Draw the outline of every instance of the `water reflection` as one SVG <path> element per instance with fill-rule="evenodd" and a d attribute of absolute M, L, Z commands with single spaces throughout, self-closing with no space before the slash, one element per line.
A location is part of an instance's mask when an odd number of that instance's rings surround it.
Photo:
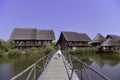
<path fill-rule="evenodd" d="M 112 80 L 120 80 L 120 75 L 119 77 L 120 71 L 120 66 L 119 62 L 115 64 L 112 63 L 115 61 L 106 61 L 104 64 L 100 65 L 102 63 L 98 64 L 100 63 L 94 61 L 90 66 L 99 71 L 108 77 Z M 110 63 L 108 65 L 108 62 L 112 62 Z M 103 60 L 103 62 L 104 62 L 104 61 Z M 107 62 L 107 63 L 106 64 L 106 62 Z"/>
<path fill-rule="evenodd" d="M 112 80 L 120 80 L 120 75 L 119 77 L 120 71 L 120 54 L 85 54 L 81 55 L 77 55 L 77 57 L 81 59 L 81 60 L 89 65 L 93 68 L 100 72 Z M 89 74 L 92 78 L 92 80 L 103 80 L 105 79 L 100 79 L 100 77 L 96 77 L 97 75 L 93 72 L 89 70 L 91 69 L 86 68 L 86 69 L 89 73 Z M 84 71 L 86 70 L 81 69 L 80 66 L 76 68 L 79 69 L 78 73 L 80 78 L 81 76 L 81 71 L 83 70 L 82 74 L 84 74 L 85 74 L 85 75 L 82 76 L 84 76 L 87 75 L 85 73 Z M 78 65 L 80 64 L 76 63 L 74 64 Z"/>
<path fill-rule="evenodd" d="M 97 58 L 93 57 L 88 60 L 92 60 L 93 61 L 91 65 L 90 63 L 90 66 L 99 71 L 108 77 L 112 80 L 120 80 L 120 75 L 119 77 L 120 71 L 120 59 L 117 59 L 111 55 L 112 57 L 112 58 L 107 56 L 101 57 L 103 56 L 99 56 L 99 58 Z M 119 56 L 119 55 L 118 54 L 118 56 Z M 105 59 L 105 57 L 106 57 L 106 58 Z"/>
<path fill-rule="evenodd" d="M 37 54 L 33 56 L 26 56 L 25 58 L 25 56 L 14 58 L 16 57 L 12 58 L 0 58 L 0 64 L 1 62 L 0 67 L 0 80 L 8 80 L 14 76 L 22 71 L 32 64 L 42 56 L 38 54 Z"/>
<path fill-rule="evenodd" d="M 9 63 L 5 64 L 0 64 L 0 80 L 9 80 L 11 78 L 13 71 L 13 65 Z"/>
<path fill-rule="evenodd" d="M 82 60 L 83 61 L 89 65 L 102 73 L 107 76 L 112 80 L 120 80 L 120 75 L 119 77 L 120 73 L 120 54 L 116 55 L 118 54 L 114 55 L 101 55 L 96 54 L 92 55 L 80 55 L 81 57 L 80 56 L 80 60 L 82 56 L 83 57 L 86 57 L 83 59 Z M 9 79 L 17 74 L 29 66 L 33 63 L 38 59 L 40 58 L 40 55 L 33 55 L 35 56 L 30 56 L 26 58 L 27 57 L 18 58 L 12 59 L 14 58 L 7 58 L 5 63 L 5 59 L 0 59 L 0 80 L 9 80 Z M 79 68 L 80 71 L 81 69 L 77 63 L 75 63 L 75 66 Z M 91 72 L 90 72 L 91 74 L 89 75 L 91 75 L 94 76 L 92 75 L 97 76 Z M 95 77 L 93 77 L 92 80 L 97 80 L 93 78 Z"/>

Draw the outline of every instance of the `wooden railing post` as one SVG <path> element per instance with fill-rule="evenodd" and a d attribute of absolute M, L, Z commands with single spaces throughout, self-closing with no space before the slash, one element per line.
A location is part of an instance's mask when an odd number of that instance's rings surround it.
<path fill-rule="evenodd" d="M 9 80 L 17 80 L 17 79 L 28 71 L 30 70 L 30 71 L 27 76 L 25 80 L 30 80 L 30 78 L 33 72 L 33 80 L 36 80 L 37 78 L 36 73 L 37 75 L 37 71 L 36 70 L 38 69 L 36 69 L 38 65 L 37 64 L 43 60 L 45 60 L 43 59 L 48 60 L 44 62 L 46 62 L 45 65 L 43 63 L 43 67 L 47 65 L 49 59 L 49 57 L 48 56 L 52 54 L 48 54 L 46 55 L 45 56 L 41 58 L 33 64 L 27 68 L 23 71 L 12 78 Z M 46 59 L 47 57 L 48 59 Z"/>
<path fill-rule="evenodd" d="M 34 80 L 36 80 L 36 65 L 38 64 L 35 64 L 34 67 Z"/>
<path fill-rule="evenodd" d="M 76 57 L 68 53 L 64 52 L 65 55 L 66 53 L 66 57 L 67 59 L 70 63 L 72 68 L 75 68 L 74 64 L 72 64 L 72 60 L 75 60 L 80 63 L 81 70 L 80 79 L 81 80 L 85 80 L 84 76 L 83 75 L 83 70 L 84 70 L 87 76 L 87 79 L 90 80 L 91 80 L 90 74 L 89 76 L 87 69 L 86 68 L 86 67 L 96 74 L 100 77 L 104 79 L 105 80 L 111 80 L 109 78 L 98 71 L 93 68 L 82 61 Z"/>

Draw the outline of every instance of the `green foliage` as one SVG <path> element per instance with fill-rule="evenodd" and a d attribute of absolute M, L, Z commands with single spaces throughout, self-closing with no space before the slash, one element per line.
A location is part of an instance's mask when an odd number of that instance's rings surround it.
<path fill-rule="evenodd" d="M 83 54 L 96 53 L 98 50 L 98 48 L 89 47 L 87 48 L 80 48 L 73 50 L 70 49 L 68 50 L 67 51 L 72 54 Z"/>
<path fill-rule="evenodd" d="M 53 46 L 51 43 L 47 43 L 49 44 L 44 45 L 44 47 L 46 50 L 46 52 L 51 52 L 49 51 L 55 50 L 54 44 Z"/>
<path fill-rule="evenodd" d="M 3 57 L 5 52 L 6 51 L 4 51 L 0 49 L 0 57 Z"/>
<path fill-rule="evenodd" d="M 18 49 L 11 49 L 8 54 L 8 56 L 18 56 L 22 55 L 22 51 Z"/>
<path fill-rule="evenodd" d="M 43 46 L 38 48 L 34 48 L 33 46 L 33 48 L 21 50 L 17 49 L 14 48 L 14 41 L 8 40 L 9 41 L 0 40 L 0 56 L 6 55 L 10 56 L 16 56 L 14 57 L 22 55 L 25 56 L 23 55 L 31 56 L 33 54 L 38 54 L 36 53 L 43 55 L 50 52 L 50 51 L 55 50 L 56 46 L 55 48 L 55 44 L 53 44 L 49 43 Z M 7 53 L 8 54 L 6 54 L 6 53 Z"/>
<path fill-rule="evenodd" d="M 9 40 L 6 42 L 7 46 L 7 47 L 10 51 L 10 49 L 14 49 L 14 43 L 15 45 L 14 41 L 10 40 Z"/>
<path fill-rule="evenodd" d="M 9 50 L 14 48 L 14 42 L 10 40 L 9 41 L 5 41 L 1 39 L 0 40 L 0 49 L 6 52 L 9 51 Z"/>
<path fill-rule="evenodd" d="M 0 39 L 0 49 L 4 51 L 7 51 L 8 50 L 7 46 L 8 46 L 6 42 L 4 40 Z"/>
<path fill-rule="evenodd" d="M 31 50 L 27 49 L 26 49 L 22 51 L 22 55 L 25 55 L 30 56 L 32 54 Z"/>
<path fill-rule="evenodd" d="M 38 54 L 38 53 L 42 54 L 44 52 L 41 48 L 43 47 L 39 48 L 33 48 L 35 47 L 32 48 L 23 50 L 23 55 L 28 55 L 29 56 L 33 54 Z"/>

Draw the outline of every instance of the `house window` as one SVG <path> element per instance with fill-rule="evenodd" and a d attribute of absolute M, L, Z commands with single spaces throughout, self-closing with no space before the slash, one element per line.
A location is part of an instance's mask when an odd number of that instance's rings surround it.
<path fill-rule="evenodd" d="M 42 44 L 42 42 L 40 41 L 38 41 L 38 44 Z"/>

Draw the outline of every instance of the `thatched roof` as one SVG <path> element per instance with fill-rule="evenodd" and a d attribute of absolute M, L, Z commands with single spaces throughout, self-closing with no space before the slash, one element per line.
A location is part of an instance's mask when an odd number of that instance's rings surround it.
<path fill-rule="evenodd" d="M 108 34 L 106 37 L 107 39 L 110 38 L 116 41 L 120 41 L 120 36 Z"/>
<path fill-rule="evenodd" d="M 35 39 L 40 40 L 55 40 L 55 38 L 53 30 L 37 30 L 37 38 Z"/>
<path fill-rule="evenodd" d="M 78 38 L 77 33 L 75 32 L 67 32 L 63 31 L 60 33 L 62 33 L 66 40 L 67 41 L 79 41 Z"/>
<path fill-rule="evenodd" d="M 92 43 L 100 43 L 105 41 L 106 40 L 99 32 L 92 41 Z"/>
<path fill-rule="evenodd" d="M 35 28 L 15 28 L 12 33 L 10 37 L 11 40 L 54 40 L 55 38 L 53 30 L 38 30 Z"/>
<path fill-rule="evenodd" d="M 108 39 L 100 45 L 103 46 L 109 46 L 107 47 L 112 46 L 118 46 L 120 44 L 118 42 L 109 38 L 110 39 Z"/>
<path fill-rule="evenodd" d="M 84 41 L 88 42 L 91 41 L 90 37 L 85 33 L 78 33 L 79 37 L 79 41 Z"/>
<path fill-rule="evenodd" d="M 36 29 L 34 28 L 15 28 L 12 33 L 10 37 L 10 39 L 15 40 L 24 40 L 33 39 L 33 41 L 36 37 Z"/>
<path fill-rule="evenodd" d="M 60 33 L 62 33 L 66 40 L 67 41 L 83 41 L 87 42 L 91 41 L 91 40 L 87 34 L 85 33 L 70 32 L 63 31 Z"/>

